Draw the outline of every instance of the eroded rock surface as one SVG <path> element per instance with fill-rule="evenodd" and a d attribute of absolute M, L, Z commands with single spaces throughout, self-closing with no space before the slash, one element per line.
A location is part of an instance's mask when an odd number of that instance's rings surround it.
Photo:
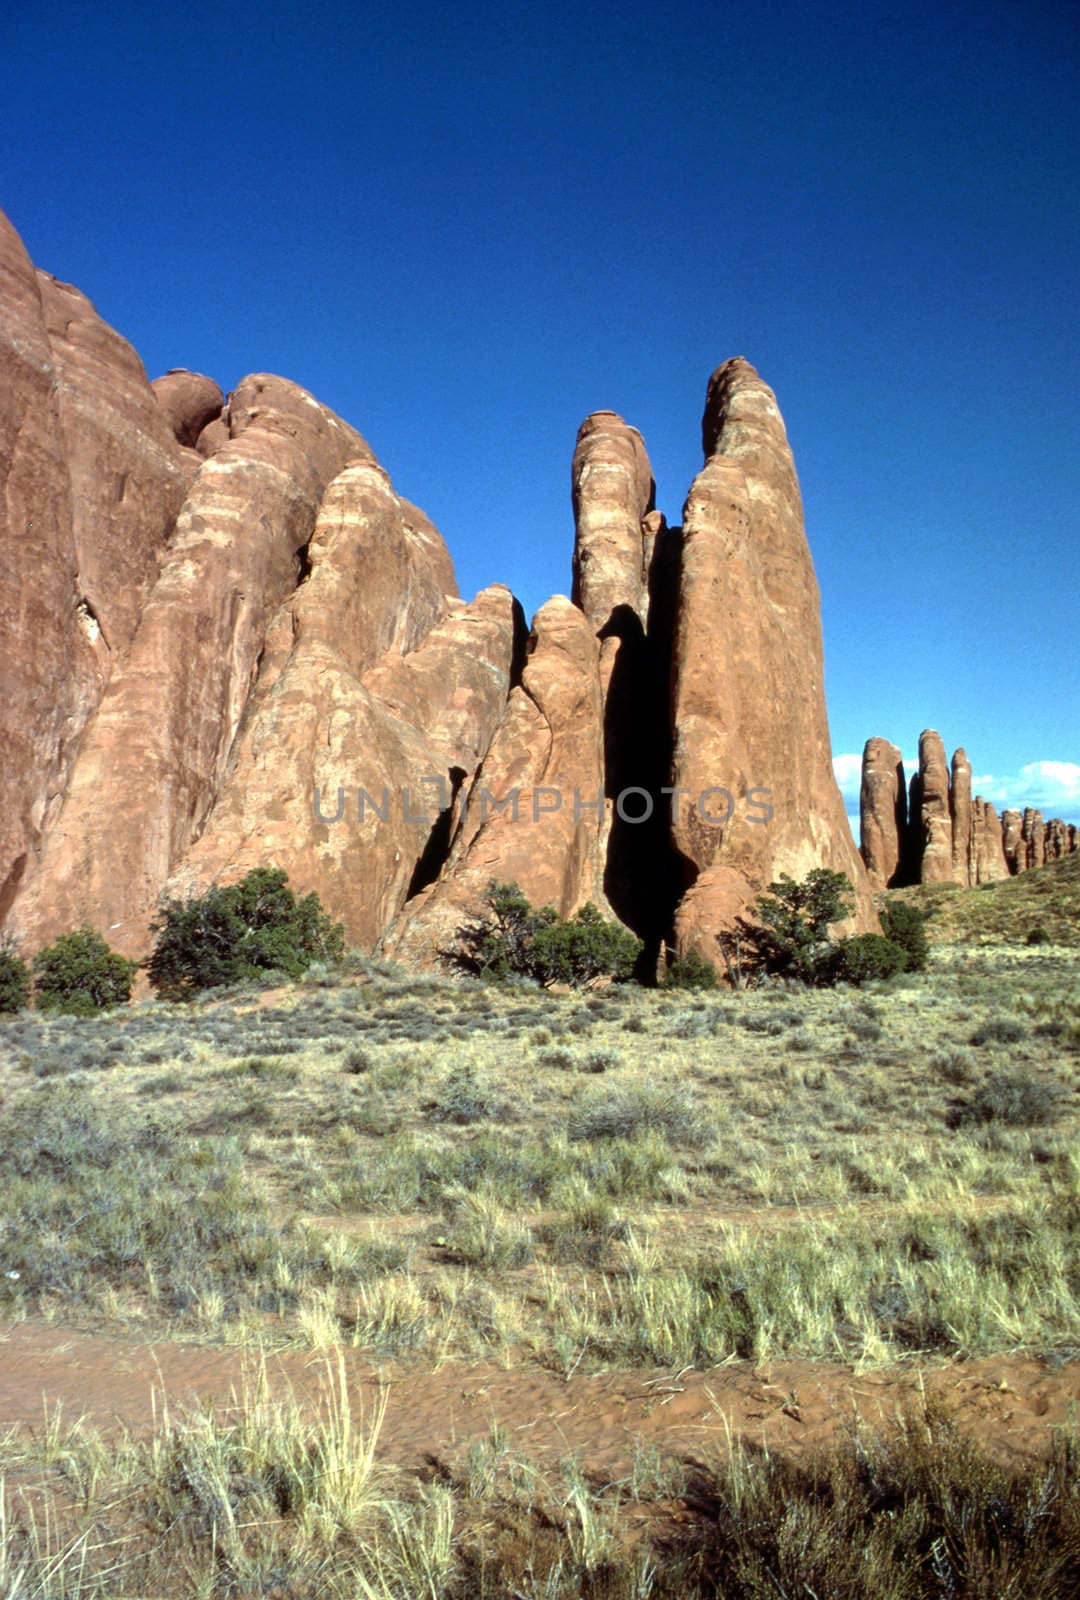
<path fill-rule="evenodd" d="M 160 571 L 145 600 L 136 639 L 112 673 L 82 746 L 61 806 L 16 909 L 17 932 L 37 943 L 85 921 L 108 928 L 118 949 L 142 948 L 147 918 L 174 866 L 202 829 L 221 786 L 275 612 L 297 585 L 324 490 L 350 460 L 371 461 L 371 451 L 358 435 L 296 385 L 263 374 L 244 380 L 233 397 L 231 442 L 200 470 L 180 510 Z"/>
<path fill-rule="evenodd" d="M 115 946 L 142 956 L 161 894 L 186 894 L 268 863 L 284 867 L 298 891 L 315 890 L 355 942 L 430 961 L 480 903 L 491 879 L 516 880 L 532 900 L 570 914 L 590 900 L 640 932 L 653 960 L 666 944 L 699 947 L 720 964 L 718 941 L 776 875 L 830 865 L 855 883 L 858 927 L 874 926 L 869 880 L 851 841 L 831 766 L 824 702 L 818 597 L 792 457 L 774 395 L 743 359 L 726 362 L 710 379 L 703 428 L 705 465 L 689 493 L 683 527 L 669 528 L 656 507 L 649 459 L 639 432 L 612 412 L 595 412 L 580 428 L 571 470 L 575 533 L 572 599 L 553 597 L 527 628 L 512 595 L 497 584 L 462 602 L 446 545 L 423 513 L 398 494 L 362 436 L 296 384 L 265 373 L 243 378 L 226 400 L 214 379 L 179 368 L 150 383 L 136 355 L 78 291 L 34 269 L 6 221 L 0 229 L 0 542 L 12 580 L 0 594 L 0 917 L 30 948 L 87 921 Z M 895 871 L 901 820 L 895 786 L 880 849 L 883 873 Z"/>
<path fill-rule="evenodd" d="M 41 845 L 63 802 L 85 730 L 134 635 L 192 473 L 150 390 L 142 364 L 128 343 L 109 327 L 79 290 L 33 268 L 13 228 L 0 216 L 0 538 L 7 576 L 0 605 L 0 650 L 4 667 L 0 738 L 0 918 L 32 874 Z"/>
<path fill-rule="evenodd" d="M 591 901 L 605 910 L 603 841 L 605 836 L 603 710 L 598 641 L 586 616 L 565 597 L 554 597 L 538 610 L 528 641 L 520 684 L 513 689 L 489 749 L 472 782 L 463 791 L 445 872 L 415 904 L 410 902 L 403 927 L 395 929 L 388 944 L 392 954 L 416 958 L 434 950 L 452 948 L 457 929 L 482 910 L 484 893 L 490 881 L 516 882 L 536 906 L 551 905 L 567 916 Z"/>
<path fill-rule="evenodd" d="M 709 383 L 702 429 L 706 463 L 692 485 L 684 510 L 671 674 L 674 788 L 672 835 L 686 886 L 676 914 L 677 945 L 701 949 L 720 962 L 717 935 L 731 929 L 763 887 L 783 872 L 799 879 L 817 865 L 845 873 L 856 889 L 855 927 L 876 927 L 869 882 L 851 835 L 833 771 L 823 689 L 823 659 L 818 588 L 804 530 L 800 491 L 782 419 L 773 393 L 748 363 L 738 357 L 717 369 Z"/>
<path fill-rule="evenodd" d="M 155 399 L 163 411 L 178 443 L 186 447 L 194 447 L 205 430 L 221 417 L 224 405 L 224 397 L 219 386 L 212 378 L 183 369 L 173 369 L 152 382 L 151 386 Z"/>

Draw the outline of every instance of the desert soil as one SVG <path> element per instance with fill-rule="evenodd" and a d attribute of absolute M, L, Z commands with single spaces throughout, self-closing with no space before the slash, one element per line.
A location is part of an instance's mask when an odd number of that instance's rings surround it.
<path fill-rule="evenodd" d="M 965 1361 L 916 1362 L 862 1373 L 840 1364 L 790 1360 L 758 1365 L 744 1361 L 680 1373 L 618 1372 L 564 1376 L 533 1366 L 447 1364 L 436 1371 L 373 1364 L 363 1351 L 342 1351 L 355 1418 L 370 1414 L 385 1389 L 388 1401 L 377 1452 L 386 1461 L 414 1471 L 459 1464 L 470 1444 L 487 1438 L 498 1423 L 514 1453 L 545 1461 L 576 1454 L 587 1471 L 615 1477 L 625 1471 L 637 1440 L 678 1456 L 705 1461 L 727 1452 L 729 1438 L 795 1456 L 862 1425 L 875 1429 L 921 1410 L 923 1392 L 1003 1463 L 1045 1455 L 1054 1429 L 1070 1427 L 1080 1398 L 1080 1361 L 1053 1364 L 1024 1353 Z M 11 1325 L 0 1336 L 0 1427 L 39 1428 L 58 1405 L 68 1424 L 83 1416 L 103 1432 L 124 1427 L 140 1434 L 161 1418 L 163 1396 L 174 1412 L 209 1400 L 226 1409 L 251 1368 L 251 1354 L 235 1348 L 109 1338 L 30 1321 Z M 327 1352 L 288 1350 L 265 1357 L 270 1388 L 317 1404 L 328 1372 Z"/>

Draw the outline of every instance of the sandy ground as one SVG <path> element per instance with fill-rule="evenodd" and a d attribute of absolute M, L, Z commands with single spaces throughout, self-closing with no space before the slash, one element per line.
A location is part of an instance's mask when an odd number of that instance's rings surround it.
<path fill-rule="evenodd" d="M 385 1460 L 412 1471 L 460 1462 L 469 1445 L 488 1436 L 496 1422 L 505 1432 L 510 1450 L 543 1461 L 575 1454 L 588 1471 L 616 1478 L 627 1469 L 637 1440 L 700 1462 L 726 1454 L 731 1439 L 794 1456 L 851 1430 L 857 1423 L 874 1428 L 921 1412 L 923 1392 L 1003 1463 L 1046 1454 L 1055 1428 L 1074 1426 L 1080 1395 L 1080 1360 L 1056 1365 L 1022 1354 L 965 1361 L 918 1363 L 859 1373 L 839 1364 L 791 1360 L 760 1365 L 743 1362 L 673 1374 L 645 1370 L 565 1377 L 534 1366 L 447 1365 L 436 1371 L 372 1364 L 362 1351 L 342 1351 L 354 1416 L 369 1415 L 385 1390 L 387 1404 L 377 1452 Z M 0 1427 L 39 1428 L 56 1406 L 69 1424 L 84 1416 L 102 1431 L 123 1427 L 142 1433 L 161 1417 L 164 1396 L 173 1412 L 208 1400 L 227 1407 L 251 1364 L 251 1355 L 234 1348 L 113 1339 L 31 1322 L 13 1324 L 0 1333 Z M 288 1350 L 265 1358 L 269 1386 L 315 1404 L 326 1379 L 328 1354 Z"/>

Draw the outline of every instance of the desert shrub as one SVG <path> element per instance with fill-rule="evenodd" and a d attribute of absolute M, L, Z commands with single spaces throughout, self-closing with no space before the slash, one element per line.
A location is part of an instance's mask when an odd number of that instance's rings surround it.
<path fill-rule="evenodd" d="M 255 980 L 267 981 L 274 971 L 298 980 L 313 962 L 338 960 L 344 949 L 343 929 L 330 921 L 314 892 L 297 901 L 282 869 L 258 867 L 232 886 L 210 888 L 203 896 L 165 901 L 152 927 L 157 939 L 147 968 L 151 984 L 165 999 L 186 1000 L 203 990 Z"/>
<path fill-rule="evenodd" d="M 758 964 L 769 974 L 812 982 L 817 980 L 818 967 L 829 946 L 828 927 L 851 914 L 851 883 L 844 874 L 820 867 L 812 871 L 799 883 L 786 874 L 770 884 L 767 894 L 758 897 L 755 907 L 758 925 L 748 930 L 755 946 Z"/>
<path fill-rule="evenodd" d="M 894 900 L 886 902 L 881 914 L 882 931 L 885 937 L 904 951 L 906 956 L 905 970 L 913 972 L 926 970 L 929 948 L 926 932 L 926 914 L 911 904 Z"/>
<path fill-rule="evenodd" d="M 0 1013 L 15 1013 L 25 1008 L 29 1003 L 31 987 L 30 971 L 25 961 L 19 956 L 14 942 L 7 936 L 0 936 Z"/>
<path fill-rule="evenodd" d="M 794 1010 L 780 1010 L 769 1012 L 748 1012 L 739 1018 L 740 1024 L 748 1031 L 773 1036 L 777 1036 L 788 1028 L 800 1026 L 804 1020 L 801 1012 Z"/>
<path fill-rule="evenodd" d="M 991 1074 L 962 1106 L 954 1108 L 948 1119 L 951 1127 L 996 1124 L 1021 1127 L 1040 1125 L 1055 1120 L 1061 1109 L 1061 1094 L 1056 1084 L 1021 1070 L 1006 1069 Z"/>
<path fill-rule="evenodd" d="M 293 1084 L 299 1081 L 300 1073 L 295 1066 L 276 1057 L 252 1056 L 228 1068 L 224 1076 L 231 1078 L 251 1078 L 270 1083 Z"/>
<path fill-rule="evenodd" d="M 343 1059 L 343 1068 L 348 1074 L 361 1075 L 369 1071 L 374 1063 L 370 1052 L 364 1049 L 357 1048 L 349 1051 Z"/>
<path fill-rule="evenodd" d="M 623 1063 L 623 1059 L 617 1050 L 608 1048 L 592 1051 L 583 1059 L 582 1068 L 586 1073 L 599 1074 L 619 1068 Z"/>
<path fill-rule="evenodd" d="M 663 1028 L 668 1038 L 685 1040 L 711 1036 L 722 1017 L 706 1009 L 678 1011 Z"/>
<path fill-rule="evenodd" d="M 924 1411 L 903 1428 L 876 1437 L 859 1434 L 804 1461 L 769 1455 L 732 1457 L 717 1486 L 706 1533 L 704 1567 L 717 1587 L 692 1585 L 690 1594 L 721 1593 L 725 1600 L 759 1600 L 765 1596 L 858 1596 L 863 1600 L 929 1600 L 930 1595 L 963 1600 L 1009 1595 L 1076 1600 L 1080 1587 L 1076 1574 L 1080 1535 L 1080 1495 L 1076 1487 L 1075 1446 L 1056 1441 L 1046 1460 L 1006 1468 L 947 1419 L 939 1402 L 924 1402 Z"/>
<path fill-rule="evenodd" d="M 462 1126 L 497 1116 L 501 1108 L 489 1085 L 481 1080 L 471 1068 L 467 1066 L 452 1072 L 445 1081 L 440 1094 L 430 1109 L 431 1119 Z"/>
<path fill-rule="evenodd" d="M 1051 943 L 1052 937 L 1048 930 L 1044 927 L 1040 925 L 1032 928 L 1027 933 L 1025 943 L 1030 946 Z"/>
<path fill-rule="evenodd" d="M 313 960 L 303 974 L 303 982 L 307 985 L 319 988 L 335 988 L 341 980 L 337 969 L 336 964 L 323 960 Z"/>
<path fill-rule="evenodd" d="M 609 977 L 617 981 L 625 981 L 631 978 L 642 948 L 641 941 L 620 924 L 605 921 L 591 902 L 569 920 L 557 919 L 540 928 L 531 942 L 529 975 L 545 986 L 560 981 L 574 987 L 583 987 L 601 978 Z"/>
<path fill-rule="evenodd" d="M 1003 1016 L 996 1016 L 986 1020 L 973 1032 L 970 1043 L 979 1046 L 989 1043 L 1017 1043 L 1027 1037 L 1028 1030 L 1026 1025 L 1017 1019 Z"/>
<path fill-rule="evenodd" d="M 38 952 L 33 961 L 34 999 L 40 1010 L 85 1017 L 109 1006 L 128 1003 L 137 964 L 111 950 L 103 938 L 87 926 L 61 936 L 51 945 Z"/>
<path fill-rule="evenodd" d="M 547 1068 L 562 1071 L 574 1071 L 577 1066 L 577 1058 L 572 1051 L 564 1047 L 555 1047 L 544 1052 L 539 1058 L 539 1064 Z"/>
<path fill-rule="evenodd" d="M 710 962 L 695 949 L 690 949 L 684 956 L 674 958 L 668 966 L 663 985 L 668 988 L 694 990 L 711 990 L 716 988 L 719 982 L 716 970 Z"/>
<path fill-rule="evenodd" d="M 699 1109 L 686 1090 L 628 1086 L 618 1090 L 607 1091 L 589 1098 L 570 1115 L 567 1129 L 568 1137 L 574 1143 L 602 1139 L 627 1139 L 650 1132 L 659 1133 L 672 1144 L 699 1147 L 711 1141 L 714 1130 L 702 1117 Z"/>
<path fill-rule="evenodd" d="M 448 1231 L 441 1244 L 448 1258 L 460 1264 L 499 1269 L 518 1268 L 531 1260 L 534 1240 L 531 1232 L 504 1211 L 495 1194 L 488 1190 L 471 1192 L 463 1188 L 449 1193 L 444 1202 L 450 1214 Z"/>
<path fill-rule="evenodd" d="M 486 895 L 486 914 L 473 924 L 459 930 L 459 948 L 453 959 L 469 971 L 493 980 L 530 979 L 545 986 L 560 982 L 577 989 L 607 977 L 621 982 L 631 978 L 643 945 L 622 924 L 606 922 L 591 902 L 569 919 L 560 918 L 552 907 L 534 909 L 516 884 L 490 883 Z"/>
<path fill-rule="evenodd" d="M 970 1084 L 976 1076 L 976 1060 L 971 1051 L 961 1048 L 953 1048 L 940 1051 L 931 1058 L 929 1063 L 931 1070 L 939 1074 L 946 1082 L 956 1085 Z"/>
<path fill-rule="evenodd" d="M 529 971 L 529 953 L 532 941 L 538 931 L 557 916 L 553 909 L 535 910 L 516 884 L 491 881 L 486 890 L 484 915 L 458 931 L 459 945 L 452 958 L 462 968 L 479 976 L 496 981 Z"/>
<path fill-rule="evenodd" d="M 866 933 L 838 941 L 816 960 L 814 982 L 829 985 L 843 982 L 856 985 L 872 980 L 887 978 L 904 969 L 907 960 L 906 951 L 881 934 Z"/>

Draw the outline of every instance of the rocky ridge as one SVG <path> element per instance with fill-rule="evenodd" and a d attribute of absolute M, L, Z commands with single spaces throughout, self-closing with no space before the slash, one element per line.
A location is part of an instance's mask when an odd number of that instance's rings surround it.
<path fill-rule="evenodd" d="M 970 886 L 997 881 L 1080 849 L 1080 829 L 1057 818 L 1045 823 L 1040 810 L 1004 810 L 999 817 L 994 804 L 972 793 L 972 769 L 964 748 L 956 749 L 949 767 L 941 734 L 930 728 L 919 736 L 919 766 L 907 788 L 899 749 L 880 737 L 869 738 L 863 752 L 860 803 L 860 850 L 874 891 L 919 883 L 952 882 Z"/>
<path fill-rule="evenodd" d="M 709 380 L 702 430 L 705 459 L 676 528 L 659 514 L 645 441 L 614 412 L 594 412 L 580 428 L 570 473 L 575 529 L 572 596 L 549 599 L 528 627 L 511 593 L 497 584 L 465 603 L 440 533 L 395 487 L 360 434 L 299 386 L 267 373 L 244 377 L 227 396 L 212 378 L 176 368 L 150 384 L 136 354 L 79 292 L 34 269 L 12 226 L 0 218 L 0 540 L 12 579 L 0 597 L 0 922 L 30 949 L 85 921 L 127 954 L 144 955 L 159 900 L 231 880 L 258 863 L 284 866 L 299 893 L 315 890 L 354 943 L 424 962 L 446 949 L 493 879 L 516 879 L 532 900 L 570 914 L 590 900 L 640 933 L 652 958 L 696 947 L 720 965 L 718 940 L 774 876 L 829 865 L 856 886 L 855 928 L 876 926 L 869 877 L 853 844 L 831 767 L 824 698 L 819 600 L 794 466 L 775 396 L 746 360 L 726 361 Z M 934 772 L 935 841 L 948 858 L 948 778 Z M 895 814 L 879 848 L 886 865 L 901 847 Z"/>

